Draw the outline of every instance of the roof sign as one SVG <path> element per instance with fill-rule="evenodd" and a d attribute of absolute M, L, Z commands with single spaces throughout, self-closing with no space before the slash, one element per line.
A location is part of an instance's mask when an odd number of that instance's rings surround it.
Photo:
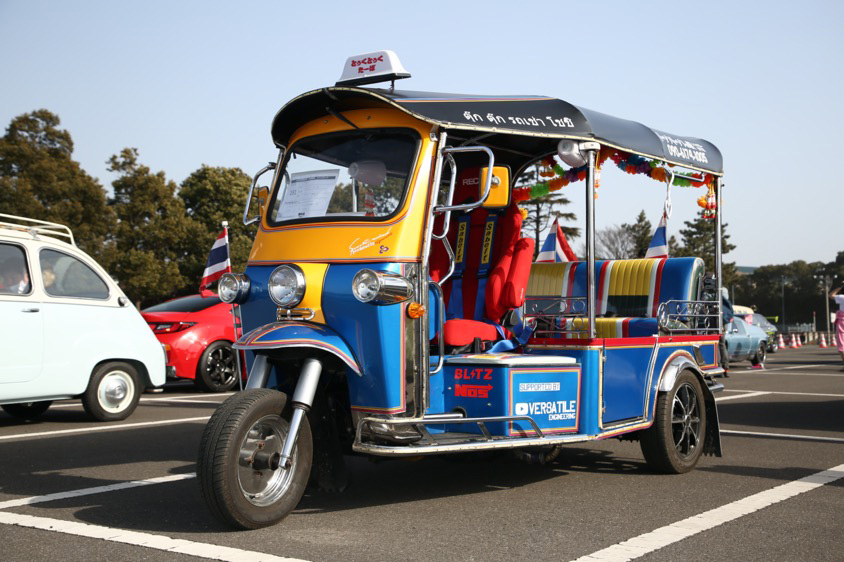
<path fill-rule="evenodd" d="M 342 74 L 336 85 L 345 85 L 349 86 L 391 81 L 412 76 L 403 67 L 398 57 L 394 52 L 386 50 L 349 57 L 345 63 Z"/>

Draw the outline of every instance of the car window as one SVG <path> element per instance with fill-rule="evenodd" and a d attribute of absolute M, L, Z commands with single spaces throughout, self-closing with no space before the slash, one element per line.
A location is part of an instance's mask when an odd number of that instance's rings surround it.
<path fill-rule="evenodd" d="M 76 258 L 64 253 L 44 248 L 40 253 L 40 262 L 45 292 L 50 296 L 106 300 L 109 296 L 109 290 L 107 285 L 87 264 Z"/>
<path fill-rule="evenodd" d="M 743 320 L 739 319 L 740 318 L 736 318 L 731 322 L 738 333 L 743 335 L 747 333 L 746 325 Z"/>
<path fill-rule="evenodd" d="M 22 247 L 10 244 L 0 244 L 0 294 L 26 295 L 31 294 L 32 290 L 31 280 L 26 255 Z"/>
<path fill-rule="evenodd" d="M 156 305 L 143 310 L 143 312 L 199 312 L 222 302 L 219 297 L 211 297 L 191 296 L 189 297 L 179 298 Z"/>

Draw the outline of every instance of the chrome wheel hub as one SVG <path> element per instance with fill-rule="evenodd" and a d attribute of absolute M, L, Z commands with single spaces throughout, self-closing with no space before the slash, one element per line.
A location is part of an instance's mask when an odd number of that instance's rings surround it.
<path fill-rule="evenodd" d="M 119 412 L 125 409 L 130 404 L 135 391 L 135 386 L 131 376 L 127 373 L 123 371 L 112 371 L 105 376 L 101 381 L 98 390 L 98 399 L 101 406 L 107 411 L 113 413 Z"/>
<path fill-rule="evenodd" d="M 287 421 L 276 415 L 260 418 L 249 430 L 240 446 L 237 471 L 238 482 L 242 493 L 246 500 L 256 506 L 263 507 L 274 504 L 286 493 L 292 481 L 292 477 L 296 466 L 297 456 L 295 448 L 292 455 L 290 465 L 287 469 L 279 466 L 279 459 L 288 431 L 289 426 Z"/>
<path fill-rule="evenodd" d="M 676 451 L 680 457 L 687 458 L 694 455 L 700 445 L 701 423 L 697 394 L 693 386 L 685 382 L 675 393 L 672 405 L 672 432 Z"/>

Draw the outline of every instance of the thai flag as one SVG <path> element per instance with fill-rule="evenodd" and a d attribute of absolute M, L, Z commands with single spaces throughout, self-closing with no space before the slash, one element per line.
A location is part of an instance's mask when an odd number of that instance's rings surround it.
<path fill-rule="evenodd" d="M 561 228 L 556 218 L 550 231 L 543 244 L 535 262 L 536 263 L 560 263 L 578 260 L 571 249 Z"/>
<path fill-rule="evenodd" d="M 229 254 L 228 233 L 227 227 L 224 227 L 223 231 L 217 238 L 213 245 L 200 283 L 200 292 L 217 280 L 225 273 L 231 272 L 231 267 Z"/>
<path fill-rule="evenodd" d="M 648 249 L 645 255 L 645 258 L 659 258 L 668 257 L 668 249 L 666 231 L 667 217 L 664 213 L 654 233 Z"/>

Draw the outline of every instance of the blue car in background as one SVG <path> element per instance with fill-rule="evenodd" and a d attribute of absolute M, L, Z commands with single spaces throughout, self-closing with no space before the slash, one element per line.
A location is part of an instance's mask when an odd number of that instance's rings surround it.
<path fill-rule="evenodd" d="M 748 323 L 736 315 L 726 326 L 725 339 L 730 362 L 750 360 L 753 366 L 764 365 L 768 344 L 768 334 L 760 328 Z"/>

